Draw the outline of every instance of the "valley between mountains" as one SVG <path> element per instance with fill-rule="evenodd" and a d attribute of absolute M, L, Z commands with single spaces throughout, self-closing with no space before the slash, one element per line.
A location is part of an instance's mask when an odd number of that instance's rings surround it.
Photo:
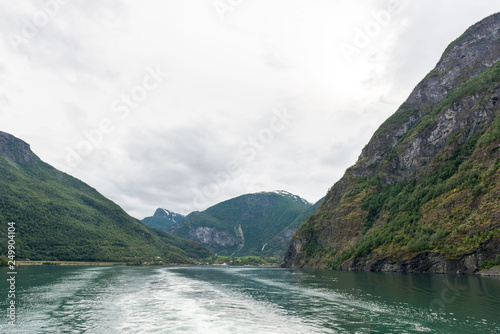
<path fill-rule="evenodd" d="M 388 271 L 430 273 L 499 274 L 500 261 L 500 12 L 472 26 L 448 46 L 436 66 L 415 88 L 406 101 L 377 130 L 362 151 L 357 162 L 329 189 L 325 197 L 316 203 L 310 203 L 299 196 L 282 190 L 246 194 L 221 202 L 204 210 L 181 215 L 162 207 L 141 221 L 131 216 L 92 187 L 42 161 L 23 140 L 0 131 L 0 236 L 6 241 L 9 222 L 16 222 L 18 259 L 72 261 L 108 261 L 135 264 L 196 264 L 216 255 L 232 257 L 255 256 L 283 259 L 283 266 L 291 268 L 317 268 L 362 271 Z M 8 243 L 1 243 L 0 250 L 4 260 L 8 254 Z M 327 190 L 330 180 L 324 180 Z"/>

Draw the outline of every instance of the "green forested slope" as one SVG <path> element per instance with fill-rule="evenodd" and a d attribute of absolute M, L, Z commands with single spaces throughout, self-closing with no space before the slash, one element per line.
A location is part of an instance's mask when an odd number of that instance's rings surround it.
<path fill-rule="evenodd" d="M 191 241 L 182 240 L 171 235 L 149 228 L 127 214 L 118 206 L 84 183 L 55 169 L 42 161 L 29 149 L 29 145 L 8 134 L 0 132 L 0 235 L 4 241 L 7 233 L 7 223 L 12 221 L 16 223 L 16 255 L 18 259 L 27 258 L 34 260 L 79 260 L 102 261 L 137 261 L 141 259 L 150 261 L 158 255 L 165 262 L 190 262 L 192 257 L 208 256 L 208 251 L 201 245 Z M 5 255 L 7 243 L 0 243 L 0 252 Z"/>

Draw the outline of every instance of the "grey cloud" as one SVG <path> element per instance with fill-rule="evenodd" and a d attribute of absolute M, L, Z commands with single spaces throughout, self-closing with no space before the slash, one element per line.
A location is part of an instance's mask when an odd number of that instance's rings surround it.
<path fill-rule="evenodd" d="M 218 130 L 207 126 L 192 126 L 173 129 L 157 130 L 134 130 L 134 140 L 130 140 L 126 145 L 128 149 L 128 153 L 131 159 L 164 166 L 178 166 L 181 164 L 185 170 L 191 172 L 202 171 L 206 174 L 216 172 L 222 168 L 227 161 L 231 159 L 231 150 L 223 148 L 225 145 L 218 138 Z"/>
<path fill-rule="evenodd" d="M 122 173 L 121 177 L 114 177 L 109 180 L 112 184 L 113 192 L 135 198 L 134 207 L 149 206 L 153 203 L 171 203 L 178 208 L 191 204 L 193 200 L 193 189 L 204 186 L 212 181 L 211 177 L 225 168 L 226 163 L 232 158 L 231 150 L 223 150 L 223 143 L 218 142 L 216 130 L 191 127 L 185 127 L 172 130 L 133 129 L 132 135 L 122 145 L 127 148 L 125 161 L 111 161 L 115 173 Z M 109 151 L 103 159 L 110 159 L 114 154 Z M 135 208 L 126 208 L 132 210 Z"/>
<path fill-rule="evenodd" d="M 101 61 L 101 57 L 94 48 L 93 41 L 85 38 L 89 28 L 79 24 L 93 17 L 95 21 L 93 29 L 108 29 L 107 20 L 124 11 L 123 6 L 109 1 L 89 2 L 82 2 L 72 1 L 59 6 L 59 10 L 53 15 L 47 15 L 41 5 L 26 9 L 10 7 L 9 11 L 18 13 L 15 17 L 10 16 L 2 26 L 6 37 L 5 41 L 8 46 L 12 47 L 11 37 L 15 35 L 20 40 L 24 41 L 14 49 L 18 55 L 27 58 L 33 67 L 40 67 L 51 68 L 54 73 L 59 73 L 63 79 L 68 71 L 75 71 L 94 78 L 103 77 L 115 80 L 118 74 L 110 71 L 108 66 Z M 46 24 L 40 25 L 35 24 L 33 18 L 37 13 L 41 13 L 49 18 Z M 34 32 L 30 35 L 26 35 L 25 30 Z"/>

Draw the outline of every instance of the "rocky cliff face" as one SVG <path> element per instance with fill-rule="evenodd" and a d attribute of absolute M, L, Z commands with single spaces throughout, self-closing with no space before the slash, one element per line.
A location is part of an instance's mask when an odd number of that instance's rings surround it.
<path fill-rule="evenodd" d="M 188 239 L 196 241 L 205 244 L 213 246 L 225 247 L 229 247 L 242 244 L 243 240 L 241 236 L 237 236 L 233 234 L 226 231 L 221 231 L 214 228 L 206 227 L 197 227 L 190 230 L 189 231 Z"/>
<path fill-rule="evenodd" d="M 449 273 L 458 274 L 470 274 L 477 273 L 481 268 L 481 264 L 492 254 L 497 254 L 500 245 L 497 241 L 492 243 L 488 243 L 482 248 L 477 248 L 463 255 L 459 258 L 448 258 L 439 253 L 431 252 L 425 252 L 419 253 L 410 258 L 399 261 L 395 261 L 393 258 L 374 253 L 363 259 L 353 259 L 342 264 L 339 268 L 343 270 L 366 271 L 408 272 L 415 273 L 430 273 L 445 274 Z"/>
<path fill-rule="evenodd" d="M 418 272 L 475 272 L 482 266 L 500 264 L 498 242 L 500 238 L 500 171 L 500 122 L 499 107 L 500 87 L 500 14 L 495 14 L 474 25 L 449 46 L 436 66 L 417 86 L 406 101 L 377 131 L 363 150 L 358 160 L 332 188 L 318 210 L 299 229 L 292 239 L 285 258 L 285 267 L 326 267 L 353 270 L 411 271 Z"/>
<path fill-rule="evenodd" d="M 14 165 L 19 164 L 30 164 L 40 160 L 30 149 L 30 145 L 23 141 L 7 133 L 0 131 L 0 157 L 6 159 L 9 163 Z"/>
<path fill-rule="evenodd" d="M 498 24 L 498 13 L 486 18 L 468 29 L 463 35 L 449 45 L 442 57 L 436 66 L 422 82 L 420 82 L 408 98 L 408 103 L 421 106 L 434 104 L 444 99 L 450 90 L 494 65 L 500 59 L 499 50 L 500 46 L 498 42 L 500 35 Z"/>
<path fill-rule="evenodd" d="M 471 27 L 460 37 L 449 46 L 436 66 L 417 86 L 410 95 L 406 102 L 397 110 L 395 115 L 386 122 L 379 128 L 370 142 L 363 150 L 354 172 L 360 174 L 374 174 L 373 169 L 366 168 L 382 160 L 393 149 L 402 144 L 402 140 L 419 120 L 430 112 L 435 112 L 432 107 L 442 107 L 444 101 L 446 108 L 438 112 L 437 118 L 432 119 L 433 123 L 421 130 L 413 140 L 404 142 L 405 147 L 398 147 L 398 156 L 391 166 L 391 177 L 396 181 L 411 175 L 415 171 L 426 166 L 435 155 L 440 151 L 451 136 L 467 126 L 472 127 L 464 136 L 472 137 L 479 129 L 479 125 L 494 118 L 495 108 L 498 98 L 498 92 L 491 96 L 489 108 L 483 108 L 474 110 L 479 98 L 485 98 L 480 92 L 467 94 L 462 98 L 453 99 L 449 93 L 486 70 L 490 68 L 500 60 L 500 40 L 499 13 L 487 18 Z"/>

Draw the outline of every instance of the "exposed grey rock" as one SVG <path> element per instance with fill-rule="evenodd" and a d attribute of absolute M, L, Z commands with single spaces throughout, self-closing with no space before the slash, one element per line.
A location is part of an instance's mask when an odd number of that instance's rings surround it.
<path fill-rule="evenodd" d="M 198 227 L 190 230 L 189 233 L 189 239 L 205 244 L 211 245 L 216 244 L 224 247 L 227 246 L 232 246 L 243 243 L 242 242 L 241 238 L 237 237 L 230 233 L 226 231 L 216 230 L 215 228 L 207 227 Z"/>
<path fill-rule="evenodd" d="M 34 163 L 41 160 L 30 150 L 30 145 L 23 141 L 7 133 L 0 131 L 0 156 L 15 166 L 17 164 L 29 164 Z"/>
<path fill-rule="evenodd" d="M 291 268 L 308 268 L 307 264 L 303 261 L 305 256 L 303 249 L 303 245 L 305 242 L 302 238 L 293 238 L 291 240 L 289 246 L 285 255 L 284 260 L 282 267 Z"/>
<path fill-rule="evenodd" d="M 425 107 L 436 103 L 444 99 L 449 91 L 492 66 L 500 60 L 500 12 L 481 21 L 470 28 L 459 38 L 448 47 L 433 71 L 416 86 L 405 103 L 398 110 L 395 114 L 414 109 L 416 113 L 410 117 L 397 128 L 386 129 L 379 137 L 375 136 L 362 151 L 360 158 L 359 168 L 353 171 L 354 176 L 366 176 L 373 175 L 374 170 L 368 168 L 383 158 L 384 154 L 394 148 L 412 127 L 423 116 L 422 112 L 429 112 Z M 467 138 L 461 138 L 462 142 L 473 136 L 480 127 L 481 123 L 488 122 L 493 119 L 500 93 L 498 89 L 483 108 L 470 113 L 471 107 L 475 105 L 477 101 L 475 96 L 469 96 L 465 99 L 453 105 L 440 115 L 438 121 L 430 128 L 422 133 L 408 144 L 405 151 L 401 153 L 393 168 L 395 172 L 392 179 L 385 180 L 390 183 L 409 177 L 416 170 L 426 166 L 430 160 L 445 144 L 448 139 L 466 126 L 470 124 L 470 129 Z"/>
<path fill-rule="evenodd" d="M 500 29 L 498 23 L 498 14 L 494 14 L 469 28 L 465 33 L 450 45 L 432 72 L 420 83 L 416 87 L 407 100 L 408 104 L 425 105 L 433 104 L 441 100 L 446 96 L 447 92 L 460 84 L 467 78 L 475 76 L 494 64 L 500 59 L 500 43 L 497 42 L 500 37 Z"/>
<path fill-rule="evenodd" d="M 496 266 L 496 267 L 491 268 L 477 273 L 477 275 L 484 276 L 500 276 L 500 266 Z"/>
<path fill-rule="evenodd" d="M 397 272 L 428 273 L 447 274 L 445 273 L 466 274 L 470 274 L 478 272 L 482 256 L 483 256 L 479 249 L 474 252 L 466 255 L 459 259 L 448 259 L 439 254 L 430 252 L 419 253 L 414 257 L 408 260 L 399 261 L 389 258 L 385 258 L 374 261 L 373 255 L 361 260 L 352 260 L 345 263 L 339 268 L 343 270 L 368 271 Z"/>
<path fill-rule="evenodd" d="M 280 243 L 280 244 L 283 243 L 290 241 L 292 237 L 297 230 L 297 228 L 289 228 L 287 229 L 273 239 L 273 242 Z"/>

